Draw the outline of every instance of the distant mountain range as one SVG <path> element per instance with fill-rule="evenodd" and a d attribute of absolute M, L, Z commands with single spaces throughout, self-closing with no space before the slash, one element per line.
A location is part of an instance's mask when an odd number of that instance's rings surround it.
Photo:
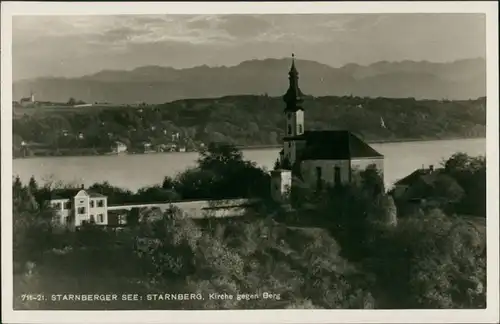
<path fill-rule="evenodd" d="M 230 95 L 261 94 L 276 96 L 283 95 L 288 85 L 287 75 L 291 63 L 291 59 L 266 59 L 245 61 L 236 66 L 226 67 L 209 67 L 205 65 L 192 68 L 180 69 L 157 66 L 145 66 L 128 71 L 104 70 L 95 74 L 74 78 L 49 77 L 18 81 L 13 84 L 13 99 L 18 100 L 29 95 L 30 91 L 34 91 L 37 100 L 65 102 L 71 97 L 88 102 L 133 103 L 141 102 L 152 103 L 161 103 L 188 98 L 210 98 Z M 315 96 L 344 95 L 399 98 L 412 97 L 419 99 L 466 99 L 486 96 L 486 64 L 483 58 L 461 60 L 449 63 L 439 63 L 407 61 L 395 62 L 379 62 L 366 66 L 351 64 L 336 68 L 313 61 L 303 60 L 296 61 L 300 79 L 300 86 L 304 93 Z"/>

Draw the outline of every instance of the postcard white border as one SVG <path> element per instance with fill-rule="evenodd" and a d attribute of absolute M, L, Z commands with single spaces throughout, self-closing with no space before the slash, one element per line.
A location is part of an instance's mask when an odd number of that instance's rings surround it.
<path fill-rule="evenodd" d="M 365 322 L 388 323 L 441 323 L 445 322 L 464 323 L 491 323 L 499 321 L 499 283 L 499 270 L 498 167 L 498 103 L 498 2 L 355 2 L 189 2 L 181 3 L 137 2 L 117 3 L 24 2 L 1 2 L 1 82 L 2 86 L 1 97 L 1 154 L 2 240 L 2 322 L 9 323 L 213 323 L 229 322 L 234 323 L 302 323 L 306 322 L 323 323 L 354 323 Z M 12 63 L 11 45 L 12 39 L 11 24 L 13 15 L 104 15 L 127 14 L 155 14 L 159 13 L 178 14 L 253 14 L 342 13 L 486 13 L 487 43 L 487 187 L 488 214 L 487 221 L 487 253 L 488 289 L 486 310 L 255 310 L 225 311 L 12 311 L 12 221 L 11 217 L 12 205 L 11 181 L 12 177 Z"/>

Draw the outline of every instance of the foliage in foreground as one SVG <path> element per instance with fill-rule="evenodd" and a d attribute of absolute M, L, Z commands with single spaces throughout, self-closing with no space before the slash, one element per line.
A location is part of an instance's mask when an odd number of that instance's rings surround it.
<path fill-rule="evenodd" d="M 198 223 L 174 210 L 158 215 L 155 211 L 143 218 L 147 221 L 117 232 L 90 226 L 76 232 L 65 232 L 51 221 L 52 212 L 37 204 L 32 193 L 35 183 L 24 186 L 18 182 L 14 182 L 14 235 L 15 295 L 31 291 L 76 293 L 89 292 L 134 292 L 148 294 L 165 292 L 202 294 L 206 300 L 159 302 L 146 301 L 109 304 L 84 304 L 82 308 L 132 309 L 136 308 L 193 309 L 285 308 L 484 308 L 486 300 L 486 266 L 484 222 L 477 222 L 478 218 L 456 217 L 447 210 L 442 211 L 434 207 L 424 206 L 417 212 L 398 217 L 399 212 L 392 198 L 386 194 L 376 170 L 370 168 L 358 174 L 351 185 L 331 189 L 321 193 L 307 192 L 308 188 L 301 188 L 304 199 L 291 213 L 268 205 L 242 218 L 221 220 L 209 219 Z M 237 151 L 230 154 L 201 156 L 200 165 L 220 175 L 227 171 L 224 165 L 240 165 Z M 207 298 L 210 293 L 244 294 L 261 294 L 265 292 L 280 296 L 264 300 L 215 300 Z M 75 304 L 54 303 L 30 304 L 17 302 L 17 308 L 70 308 Z M 458 163 L 455 159 L 445 167 L 466 174 L 476 163 Z M 307 199 L 311 199 L 317 208 L 311 210 Z"/>
<path fill-rule="evenodd" d="M 331 228 L 332 234 L 342 247 L 342 256 L 357 263 L 364 273 L 374 275 L 375 281 L 371 291 L 377 302 L 377 307 L 388 308 L 484 308 L 486 304 L 486 239 L 484 219 L 477 217 L 455 216 L 453 210 L 447 214 L 437 208 L 424 206 L 413 214 L 408 214 L 403 218 L 396 218 L 397 210 L 392 197 L 386 194 L 377 184 L 375 171 L 369 169 L 360 173 L 358 181 L 341 188 L 335 188 L 322 194 L 311 195 L 319 204 L 320 208 L 312 215 L 302 206 L 298 206 L 299 219 L 312 218 L 323 226 Z"/>

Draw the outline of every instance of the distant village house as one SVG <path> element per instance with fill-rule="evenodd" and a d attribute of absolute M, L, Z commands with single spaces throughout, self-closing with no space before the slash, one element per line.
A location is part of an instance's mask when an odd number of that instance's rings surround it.
<path fill-rule="evenodd" d="M 127 151 L 127 147 L 124 143 L 117 141 L 116 140 L 113 150 L 114 153 L 123 153 Z"/>

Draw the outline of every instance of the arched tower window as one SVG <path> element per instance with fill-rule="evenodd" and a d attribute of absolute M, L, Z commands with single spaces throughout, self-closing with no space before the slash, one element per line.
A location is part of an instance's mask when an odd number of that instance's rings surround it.
<path fill-rule="evenodd" d="M 292 129 L 291 125 L 288 125 L 288 134 L 291 135 L 292 133 Z"/>

